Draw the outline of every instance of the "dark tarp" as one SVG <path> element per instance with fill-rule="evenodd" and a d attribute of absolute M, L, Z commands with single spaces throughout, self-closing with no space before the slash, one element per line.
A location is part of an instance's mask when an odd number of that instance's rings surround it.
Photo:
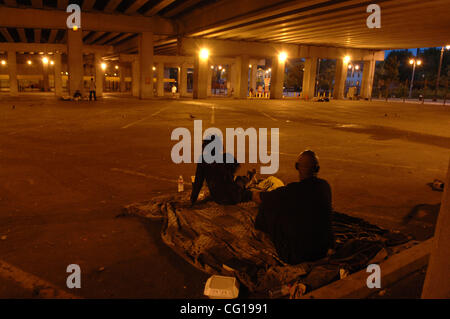
<path fill-rule="evenodd" d="M 122 215 L 133 215 L 163 221 L 161 236 L 164 242 L 186 260 L 197 268 L 207 273 L 236 276 L 251 292 L 266 294 L 271 290 L 286 284 L 301 283 L 305 286 L 307 291 L 320 287 L 340 278 L 343 272 L 350 273 L 357 271 L 372 263 L 379 262 L 393 253 L 412 245 L 409 238 L 399 233 L 382 229 L 361 219 L 335 212 L 332 215 L 332 226 L 336 243 L 335 252 L 328 257 L 312 263 L 303 263 L 296 265 L 287 265 L 277 255 L 273 245 L 266 235 L 254 228 L 254 222 L 258 207 L 252 202 L 223 206 L 207 200 L 201 201 L 191 208 L 188 192 L 179 194 L 158 196 L 146 202 L 136 203 L 124 207 Z"/>

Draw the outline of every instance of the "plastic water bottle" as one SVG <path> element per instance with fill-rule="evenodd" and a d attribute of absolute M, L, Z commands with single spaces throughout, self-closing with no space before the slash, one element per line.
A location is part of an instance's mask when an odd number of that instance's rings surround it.
<path fill-rule="evenodd" d="M 180 175 L 178 179 L 178 192 L 183 192 L 184 190 L 184 181 L 182 176 Z"/>

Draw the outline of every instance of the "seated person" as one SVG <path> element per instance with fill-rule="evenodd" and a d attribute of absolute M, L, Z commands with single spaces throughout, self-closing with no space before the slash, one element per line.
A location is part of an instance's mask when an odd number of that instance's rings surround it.
<path fill-rule="evenodd" d="M 194 184 L 191 195 L 191 203 L 194 204 L 202 187 L 205 179 L 212 198 L 216 203 L 224 205 L 231 205 L 251 200 L 252 192 L 246 189 L 246 184 L 251 178 L 241 176 L 235 177 L 235 174 L 240 165 L 231 154 L 222 153 L 223 159 L 223 163 L 219 163 L 215 162 L 211 163 L 207 163 L 204 159 L 202 153 L 202 160 L 197 165 Z M 204 139 L 202 147 L 203 149 L 217 137 L 213 134 L 210 139 Z"/>
<path fill-rule="evenodd" d="M 82 97 L 82 95 L 80 91 L 78 90 L 76 90 L 73 96 L 73 99 L 76 101 L 80 100 Z"/>
<path fill-rule="evenodd" d="M 302 262 L 316 260 L 326 256 L 328 249 L 332 247 L 333 240 L 330 217 L 332 211 L 331 188 L 326 181 L 317 177 L 319 166 L 318 159 L 313 151 L 308 150 L 301 153 L 298 157 L 295 166 L 299 174 L 299 182 L 295 182 L 268 192 L 253 192 L 252 198 L 255 202 L 260 203 L 259 211 L 255 221 L 255 228 L 267 233 L 274 245 L 280 258 L 290 264 L 297 264 Z"/>

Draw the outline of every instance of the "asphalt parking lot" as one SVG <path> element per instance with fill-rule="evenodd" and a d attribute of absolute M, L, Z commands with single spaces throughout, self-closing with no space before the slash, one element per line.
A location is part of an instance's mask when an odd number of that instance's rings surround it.
<path fill-rule="evenodd" d="M 170 156 L 172 147 L 171 132 L 179 126 L 193 131 L 193 120 L 203 120 L 203 128 L 214 126 L 225 132 L 225 128 L 279 128 L 279 170 L 275 175 L 286 182 L 297 180 L 293 164 L 296 155 L 307 147 L 316 151 L 320 159 L 321 169 L 320 176 L 329 181 L 333 192 L 333 205 L 335 210 L 363 218 L 380 226 L 403 230 L 422 240 L 431 236 L 442 193 L 431 190 L 427 184 L 435 179 L 444 179 L 450 155 L 450 106 L 358 101 L 307 102 L 298 100 L 168 99 L 140 100 L 124 95 L 107 95 L 97 102 L 70 102 L 56 100 L 53 95 L 29 94 L 14 99 L 0 94 L 0 259 L 18 268 L 26 274 L 31 274 L 77 296 L 90 298 L 201 298 L 207 276 L 188 264 L 162 243 L 159 235 L 160 223 L 140 220 L 136 218 L 116 218 L 122 206 L 132 202 L 145 200 L 154 195 L 177 190 L 177 177 L 182 174 L 186 181 L 195 172 L 194 164 L 174 164 Z M 17 297 L 23 298 L 34 297 L 32 292 L 0 275 L 0 298 Z M 71 291 L 65 288 L 68 264 L 79 264 L 82 270 L 82 288 Z M 259 166 L 255 164 L 244 164 L 240 173 Z M 406 224 L 404 220 L 414 210 L 416 216 Z"/>

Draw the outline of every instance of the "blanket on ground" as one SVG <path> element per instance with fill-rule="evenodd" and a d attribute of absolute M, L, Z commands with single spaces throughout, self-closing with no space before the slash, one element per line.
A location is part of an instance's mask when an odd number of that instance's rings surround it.
<path fill-rule="evenodd" d="M 257 205 L 252 202 L 226 206 L 216 204 L 207 197 L 191 207 L 188 192 L 154 197 L 150 200 L 125 206 L 122 215 L 131 215 L 163 221 L 161 233 L 162 240 L 178 254 L 197 268 L 207 273 L 236 276 L 251 292 L 267 294 L 283 286 L 302 283 L 301 294 L 320 287 L 351 273 L 359 270 L 371 263 L 379 262 L 411 244 L 410 238 L 398 232 L 392 232 L 371 224 L 361 219 L 336 212 L 332 213 L 332 224 L 336 245 L 332 254 L 318 261 L 291 265 L 286 264 L 279 258 L 271 241 L 266 235 L 254 228 L 254 221 L 257 214 Z"/>

